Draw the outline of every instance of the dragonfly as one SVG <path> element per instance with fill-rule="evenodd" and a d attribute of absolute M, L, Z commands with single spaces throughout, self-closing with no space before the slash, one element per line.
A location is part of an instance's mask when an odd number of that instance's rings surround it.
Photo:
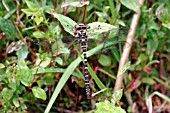
<path fill-rule="evenodd" d="M 89 75 L 87 63 L 87 53 L 86 55 L 89 39 L 96 39 L 100 37 L 102 35 L 103 37 L 105 32 L 106 34 L 106 38 L 109 35 L 113 37 L 116 33 L 120 30 L 118 26 L 114 26 L 106 23 L 99 22 L 95 22 L 87 24 L 83 24 L 83 23 L 78 24 L 69 18 L 62 15 L 56 14 L 54 14 L 54 18 L 55 17 L 59 20 L 65 31 L 69 33 L 73 36 L 74 36 L 74 39 L 78 40 L 78 42 L 80 45 L 82 50 L 83 56 L 84 71 L 85 81 L 86 91 L 87 99 L 89 99 L 91 98 L 90 94 L 91 94 L 90 90 L 89 79 Z M 104 42 L 103 46 L 103 48 L 105 44 Z M 123 29 L 126 27 L 122 27 Z M 103 41 L 106 42 L 106 41 L 107 40 Z"/>

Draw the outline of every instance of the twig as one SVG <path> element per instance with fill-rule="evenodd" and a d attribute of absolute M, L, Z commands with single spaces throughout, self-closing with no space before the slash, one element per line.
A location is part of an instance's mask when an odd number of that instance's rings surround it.
<path fill-rule="evenodd" d="M 117 78 L 105 70 L 101 68 L 98 68 L 98 70 L 105 74 L 114 79 L 115 79 Z"/>
<path fill-rule="evenodd" d="M 22 27 L 23 28 L 25 28 L 25 26 L 21 20 L 20 17 L 19 12 L 19 8 L 20 4 L 18 0 L 16 0 L 17 4 L 16 8 L 15 6 L 16 10 L 17 20 Z"/>
<path fill-rule="evenodd" d="M 86 17 L 86 15 L 87 11 L 86 13 L 87 5 L 85 5 L 84 8 L 84 12 L 82 20 L 82 22 L 83 24 Z"/>
<path fill-rule="evenodd" d="M 128 44 L 132 45 L 133 40 L 137 26 L 141 12 L 139 8 L 137 12 L 137 13 L 133 15 L 132 21 L 130 26 L 131 30 L 131 32 L 129 32 L 127 37 L 126 42 L 129 42 L 127 43 L 126 43 L 123 49 L 123 51 L 120 61 L 118 71 L 119 73 L 128 60 L 130 51 L 131 49 L 131 47 L 127 47 L 130 45 Z M 117 75 L 115 86 L 114 89 L 114 92 L 120 89 L 121 89 L 123 81 L 124 73 L 123 73 L 119 75 Z M 139 0 L 139 2 L 142 6 L 144 2 L 144 0 Z"/>

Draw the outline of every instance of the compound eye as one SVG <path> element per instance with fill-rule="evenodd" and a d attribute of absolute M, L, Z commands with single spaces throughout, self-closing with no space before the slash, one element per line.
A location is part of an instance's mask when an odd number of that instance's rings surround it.
<path fill-rule="evenodd" d="M 86 30 L 86 26 L 83 26 L 82 29 Z"/>
<path fill-rule="evenodd" d="M 76 28 L 79 26 L 77 25 L 73 26 Z"/>
<path fill-rule="evenodd" d="M 81 27 L 76 27 L 76 30 L 81 30 Z"/>

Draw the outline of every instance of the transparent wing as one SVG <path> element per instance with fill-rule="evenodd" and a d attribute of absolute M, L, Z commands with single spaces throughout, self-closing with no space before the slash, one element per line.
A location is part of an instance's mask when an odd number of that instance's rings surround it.
<path fill-rule="evenodd" d="M 101 22 L 92 22 L 94 23 L 90 23 L 87 25 L 91 27 L 90 28 L 87 32 L 89 38 L 95 38 L 99 36 L 100 34 L 111 31 L 113 29 L 118 29 L 118 26 L 113 26 L 113 25 Z"/>

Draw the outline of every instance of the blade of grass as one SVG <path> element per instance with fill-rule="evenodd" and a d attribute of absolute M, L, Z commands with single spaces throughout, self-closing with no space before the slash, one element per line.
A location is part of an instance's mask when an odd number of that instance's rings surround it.
<path fill-rule="evenodd" d="M 91 75 L 95 81 L 97 85 L 101 90 L 107 87 L 102 83 L 93 70 L 89 64 L 88 63 L 88 68 Z"/>

